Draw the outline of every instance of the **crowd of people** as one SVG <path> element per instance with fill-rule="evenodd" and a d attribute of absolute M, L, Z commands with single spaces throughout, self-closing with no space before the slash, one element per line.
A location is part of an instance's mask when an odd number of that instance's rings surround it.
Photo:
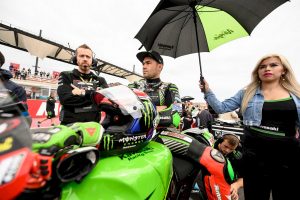
<path fill-rule="evenodd" d="M 14 79 L 25 80 L 27 80 L 29 78 L 33 78 L 50 79 L 56 79 L 57 77 L 52 75 L 52 73 L 44 71 L 36 71 L 32 72 L 30 68 L 27 69 L 23 67 L 22 69 L 16 68 L 15 69 L 13 65 L 10 65 L 9 68 L 9 70 L 13 76 Z"/>
<path fill-rule="evenodd" d="M 281 55 L 273 54 L 262 57 L 258 62 L 252 73 L 251 82 L 232 97 L 222 102 L 218 100 L 206 80 L 200 81 L 199 86 L 204 95 L 207 106 L 203 108 L 193 104 L 189 101 L 181 102 L 178 88 L 175 84 L 162 81 L 160 77 L 164 64 L 162 57 L 155 50 L 137 53 L 138 60 L 142 63 L 144 79 L 127 85 L 131 88 L 136 88 L 148 94 L 161 117 L 159 125 L 177 128 L 182 131 L 193 127 L 206 128 L 212 133 L 211 127 L 218 114 L 234 112 L 238 110 L 239 118 L 235 112 L 234 119 L 243 123 L 244 127 L 244 136 L 242 140 L 234 134 L 223 135 L 222 139 L 215 143 L 215 148 L 231 161 L 238 174 L 236 181 L 231 185 L 232 193 L 232 199 L 237 200 L 239 188 L 243 187 L 245 199 L 269 200 L 271 192 L 274 199 L 294 199 L 297 195 L 297 184 L 293 183 L 299 179 L 299 165 L 300 147 L 299 143 L 300 111 L 300 86 L 287 59 Z M 92 103 L 98 99 L 94 91 L 109 87 L 104 78 L 97 76 L 90 70 L 94 61 L 92 49 L 85 44 L 78 47 L 73 62 L 79 68 L 72 71 L 67 71 L 60 73 L 57 92 L 62 108 L 60 116 L 61 124 L 65 125 L 76 122 L 100 121 L 100 110 Z M 183 108 L 181 116 L 180 109 L 176 110 L 178 106 Z M 6 78 L 1 71 L 1 79 Z M 20 97 L 19 101 L 27 101 Z M 54 116 L 49 114 L 49 118 Z"/>

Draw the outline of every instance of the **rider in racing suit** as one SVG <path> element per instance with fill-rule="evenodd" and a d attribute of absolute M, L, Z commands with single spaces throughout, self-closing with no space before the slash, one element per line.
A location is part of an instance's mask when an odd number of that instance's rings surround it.
<path fill-rule="evenodd" d="M 179 127 L 181 108 L 181 101 L 178 89 L 176 85 L 172 83 L 162 82 L 160 78 L 160 74 L 163 68 L 163 60 L 161 56 L 155 51 L 149 52 L 141 52 L 137 54 L 137 58 L 143 63 L 143 73 L 144 79 L 141 80 L 128 85 L 131 88 L 135 88 L 145 92 L 151 99 L 153 104 L 157 107 L 157 111 L 159 112 L 160 118 L 159 126 L 168 127 Z"/>
<path fill-rule="evenodd" d="M 175 189 L 174 198 L 179 199 L 189 199 L 190 192 L 196 176 L 203 166 L 208 173 L 214 176 L 205 176 L 204 179 L 206 190 L 206 198 L 211 199 L 215 199 L 221 196 L 224 198 L 230 196 L 230 191 L 229 178 L 227 178 L 233 174 L 228 173 L 226 160 L 221 153 L 209 146 L 200 142 L 192 137 L 184 134 L 180 134 L 176 131 L 167 128 L 158 130 L 160 133 L 156 139 L 156 141 L 160 142 L 167 146 L 171 151 L 173 155 L 174 163 L 173 165 L 175 174 L 175 180 L 171 183 Z M 149 51 L 147 52 L 141 52 L 137 54 L 137 58 L 143 63 L 143 75 L 145 79 L 142 80 L 129 85 L 129 87 L 141 90 L 148 94 L 157 108 L 160 118 L 158 127 L 178 127 L 180 120 L 180 116 L 178 111 L 181 111 L 181 101 L 177 86 L 175 84 L 162 82 L 160 79 L 160 74 L 163 68 L 163 59 L 156 51 Z M 179 194 L 176 193 L 180 190 Z"/>

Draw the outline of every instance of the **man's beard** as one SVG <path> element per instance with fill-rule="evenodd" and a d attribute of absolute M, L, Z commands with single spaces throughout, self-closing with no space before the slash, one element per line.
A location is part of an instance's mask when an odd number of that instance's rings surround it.
<path fill-rule="evenodd" d="M 90 66 L 87 64 L 83 64 L 85 65 L 81 65 L 80 68 L 82 71 L 89 71 L 90 70 Z"/>

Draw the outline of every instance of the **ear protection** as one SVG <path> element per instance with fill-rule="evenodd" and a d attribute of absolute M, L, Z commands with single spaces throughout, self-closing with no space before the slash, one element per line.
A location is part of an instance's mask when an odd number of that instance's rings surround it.
<path fill-rule="evenodd" d="M 233 133 L 227 133 L 229 132 L 222 134 L 221 138 L 219 138 L 220 143 L 222 143 L 224 140 L 224 136 L 227 135 L 231 135 L 237 138 L 240 143 L 240 137 L 237 135 Z"/>
<path fill-rule="evenodd" d="M 71 61 L 73 64 L 77 65 L 77 59 L 76 52 L 74 56 L 72 56 Z M 92 58 L 92 62 L 91 67 L 97 67 L 97 59 L 93 57 Z"/>

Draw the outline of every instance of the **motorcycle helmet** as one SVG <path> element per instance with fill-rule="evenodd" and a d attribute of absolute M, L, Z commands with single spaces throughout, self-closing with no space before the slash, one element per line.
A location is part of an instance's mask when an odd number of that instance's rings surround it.
<path fill-rule="evenodd" d="M 104 118 L 101 123 L 104 129 L 103 137 L 100 143 L 99 149 L 102 154 L 115 155 L 134 151 L 143 147 L 152 139 L 158 118 L 155 106 L 152 103 L 150 97 L 143 92 L 135 89 L 132 90 L 125 86 L 120 85 L 100 90 L 96 92 L 93 97 L 94 101 L 102 112 L 104 112 Z"/>

